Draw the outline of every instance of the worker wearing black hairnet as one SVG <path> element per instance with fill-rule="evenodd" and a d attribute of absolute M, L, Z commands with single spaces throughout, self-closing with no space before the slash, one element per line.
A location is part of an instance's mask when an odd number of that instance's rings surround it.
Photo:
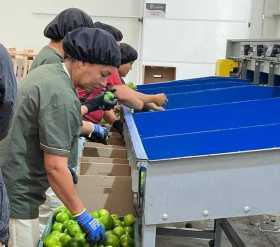
<path fill-rule="evenodd" d="M 0 142 L 6 137 L 8 132 L 14 111 L 15 101 L 16 101 L 17 85 L 16 79 L 13 70 L 12 62 L 8 53 L 4 46 L 0 44 Z M 0 200 L 1 204 L 0 211 L 0 246 L 8 245 L 9 233 L 8 227 L 9 225 L 9 216 L 8 199 L 5 186 L 2 175 L 1 169 L 3 164 L 0 164 Z M 0 159 L 2 159 L 3 150 L 0 149 Z"/>
<path fill-rule="evenodd" d="M 82 27 L 92 27 L 93 23 L 92 19 L 88 14 L 81 10 L 76 8 L 68 8 L 60 13 L 45 27 L 44 32 L 44 36 L 50 39 L 52 41 L 41 50 L 34 60 L 32 64 L 31 69 L 33 69 L 43 64 L 57 63 L 63 61 L 63 53 L 62 40 L 67 33 L 77 28 Z"/>
<path fill-rule="evenodd" d="M 90 243 L 96 243 L 103 240 L 104 230 L 102 226 L 90 216 L 75 190 L 73 182 L 67 166 L 69 154 L 72 147 L 77 141 L 80 134 L 80 127 L 82 123 L 80 111 L 81 106 L 76 94 L 75 87 L 90 89 L 106 85 L 106 79 L 120 63 L 120 50 L 112 35 L 102 30 L 90 28 L 79 28 L 67 34 L 63 41 L 63 47 L 65 51 L 65 58 L 64 63 L 50 64 L 43 65 L 30 72 L 22 83 L 22 87 L 13 123 L 9 134 L 4 143 L 0 143 L 0 148 L 5 149 L 5 154 L 0 160 L 0 164 L 3 168 L 3 175 L 10 201 L 12 245 L 18 247 L 36 246 L 39 236 L 38 209 L 45 199 L 44 193 L 51 186 L 53 190 L 72 214 L 74 218 L 83 230 L 87 233 L 87 237 Z"/>
<path fill-rule="evenodd" d="M 83 11 L 79 9 L 75 8 L 70 8 L 63 11 L 56 16 L 46 27 L 44 31 L 44 36 L 50 39 L 50 43 L 41 50 L 35 58 L 32 64 L 31 69 L 32 70 L 43 64 L 48 64 L 59 63 L 63 62 L 64 52 L 62 40 L 67 33 L 77 28 L 82 27 L 93 27 L 93 22 L 91 17 Z M 84 121 L 82 128 L 82 134 L 86 135 L 93 141 L 101 142 L 105 144 L 108 138 L 108 133 L 107 129 L 99 125 Z M 93 101 L 87 102 L 87 104 L 82 106 L 81 111 L 82 115 L 94 110 L 103 109 L 111 109 L 116 105 L 117 101 L 109 102 L 104 99 L 105 94 L 103 93 Z M 71 166 L 76 166 L 76 160 L 78 160 L 76 156 L 77 150 L 73 150 L 73 157 L 70 162 L 73 163 Z"/>

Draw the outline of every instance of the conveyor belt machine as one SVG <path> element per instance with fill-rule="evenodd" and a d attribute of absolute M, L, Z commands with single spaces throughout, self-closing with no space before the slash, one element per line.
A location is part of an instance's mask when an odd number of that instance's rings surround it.
<path fill-rule="evenodd" d="M 161 234 L 177 236 L 197 237 L 213 239 L 212 244 L 216 247 L 221 246 L 221 231 L 225 232 L 233 247 L 244 247 L 245 245 L 228 222 L 226 218 L 265 214 L 272 214 L 279 213 L 280 198 L 279 194 L 280 178 L 280 88 L 271 83 L 272 74 L 268 73 L 267 85 L 260 85 L 254 75 L 255 80 L 251 81 L 247 74 L 246 79 L 215 77 L 211 77 L 138 86 L 138 91 L 149 93 L 165 92 L 169 99 L 165 112 L 146 112 L 132 113 L 128 108 L 124 109 L 124 116 L 126 124 L 125 133 L 125 138 L 128 145 L 130 164 L 132 168 L 133 188 L 135 195 L 135 203 L 141 222 L 142 247 L 154 247 L 156 235 Z M 167 227 L 168 224 L 206 219 L 215 219 L 215 231 L 199 231 L 195 232 Z M 272 73 L 268 61 L 258 60 L 253 61 L 246 57 L 241 63 L 247 62 L 246 71 L 243 66 L 242 77 L 253 69 L 259 75 L 264 71 Z M 245 40 L 233 47 L 227 54 L 234 54 L 234 50 L 246 49 L 246 53 L 262 50 L 260 47 L 249 49 Z M 275 67 L 273 75 L 278 76 L 277 63 L 277 55 L 271 61 Z M 273 53 L 277 47 L 272 43 L 272 48 L 268 47 L 264 54 Z M 259 69 L 255 63 L 261 61 Z"/>

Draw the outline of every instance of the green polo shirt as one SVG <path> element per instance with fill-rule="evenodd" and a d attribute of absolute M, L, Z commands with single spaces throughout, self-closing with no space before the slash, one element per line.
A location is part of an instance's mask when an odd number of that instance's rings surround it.
<path fill-rule="evenodd" d="M 48 46 L 44 46 L 37 55 L 32 63 L 30 70 L 32 70 L 42 65 L 46 64 L 63 63 L 63 57 L 56 51 Z"/>
<path fill-rule="evenodd" d="M 42 65 L 46 64 L 50 64 L 63 63 L 64 61 L 63 57 L 55 50 L 54 49 L 49 47 L 50 46 L 46 46 L 42 48 L 35 58 L 33 62 L 30 70 L 32 70 Z M 69 166 L 73 168 L 74 168 L 77 166 L 78 158 L 78 143 L 76 143 L 71 151 L 71 154 L 69 160 Z"/>
<path fill-rule="evenodd" d="M 24 219 L 32 219 L 38 217 L 38 207 L 45 201 L 45 192 L 49 186 L 44 164 L 43 157 L 43 152 L 69 157 L 70 151 L 78 140 L 82 122 L 80 112 L 81 105 L 77 96 L 71 80 L 60 63 L 43 65 L 30 72 L 26 79 L 21 82 L 21 86 L 20 93 L 14 119 L 8 136 L 4 141 L 0 143 L 0 164 L 3 168 L 3 175 L 10 201 L 11 213 L 11 218 Z"/>

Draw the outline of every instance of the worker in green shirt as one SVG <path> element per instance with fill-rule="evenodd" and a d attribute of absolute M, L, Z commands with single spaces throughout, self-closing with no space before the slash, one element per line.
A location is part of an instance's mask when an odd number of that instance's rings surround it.
<path fill-rule="evenodd" d="M 70 211 L 75 219 L 86 233 L 89 242 L 93 244 L 101 241 L 104 237 L 104 229 L 87 211 L 75 190 L 71 175 L 67 167 L 70 151 L 80 134 L 80 128 L 82 123 L 80 111 L 81 106 L 76 94 L 75 88 L 79 87 L 90 90 L 97 87 L 105 87 L 107 78 L 120 63 L 120 50 L 113 37 L 103 30 L 83 27 L 68 33 L 63 40 L 64 58 L 64 63 L 50 64 L 43 65 L 30 72 L 27 77 L 21 84 L 22 85 L 15 115 L 8 137 L 0 144 L 1 158 L 0 163 L 10 202 L 10 221 L 11 243 L 13 247 L 35 247 L 39 238 L 38 207 L 45 201 L 45 191 L 51 186 L 56 194 Z"/>
<path fill-rule="evenodd" d="M 63 63 L 64 52 L 62 40 L 68 32 L 80 27 L 92 27 L 93 23 L 92 18 L 82 10 L 77 8 L 67 8 L 58 14 L 44 29 L 44 36 L 50 40 L 49 44 L 42 48 L 33 61 L 30 72 L 42 65 L 46 64 Z M 98 124 L 94 124 L 84 120 L 81 130 L 81 134 L 87 137 L 89 140 L 106 144 L 108 139 L 108 129 Z M 57 207 L 61 205 L 61 201 L 56 196 L 52 189 L 50 187 L 46 192 L 46 200 L 44 204 L 40 206 L 39 221 L 42 228 L 46 225 L 51 214 Z M 82 153 L 85 142 L 85 138 L 80 137 L 74 145 L 71 151 L 68 163 L 74 182 L 77 183 L 77 176 L 76 172 L 79 166 L 80 157 Z M 81 107 L 82 111 L 88 112 L 89 108 L 94 110 L 106 108 L 110 109 L 114 107 L 117 102 L 105 102 L 103 97 L 104 93 L 92 102 L 85 102 L 89 105 Z"/>
<path fill-rule="evenodd" d="M 35 58 L 31 66 L 31 71 L 41 65 L 45 64 L 62 63 L 64 54 L 63 48 L 62 41 L 65 35 L 69 32 L 77 28 L 82 27 L 93 27 L 93 22 L 91 17 L 86 13 L 80 9 L 76 8 L 68 8 L 59 13 L 44 29 L 44 36 L 50 40 L 49 44 L 42 48 L 38 54 Z M 101 142 L 105 144 L 108 138 L 108 133 L 107 129 L 101 126 L 87 121 L 83 121 L 82 134 L 86 135 L 90 140 L 97 142 Z M 90 102 L 86 102 L 81 108 L 82 116 L 90 111 L 94 111 L 100 109 L 112 109 L 116 105 L 117 101 L 109 102 L 104 101 L 104 93 L 95 99 Z M 73 157 L 74 162 L 75 164 L 77 159 Z"/>

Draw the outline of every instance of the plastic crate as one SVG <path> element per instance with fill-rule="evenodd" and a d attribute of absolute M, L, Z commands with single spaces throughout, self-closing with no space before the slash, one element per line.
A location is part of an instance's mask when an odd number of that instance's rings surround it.
<path fill-rule="evenodd" d="M 54 214 L 52 214 L 49 219 L 42 235 L 38 243 L 37 247 L 42 247 L 44 246 L 43 241 L 46 236 L 51 232 L 52 225 L 54 220 Z M 139 222 L 137 218 L 136 217 L 136 221 L 134 225 L 134 247 L 140 247 L 140 241 L 139 226 Z"/>
<path fill-rule="evenodd" d="M 42 235 L 38 243 L 37 247 L 43 247 L 43 241 L 44 239 L 51 231 L 52 226 L 54 218 L 54 214 L 52 214 L 49 219 Z"/>

